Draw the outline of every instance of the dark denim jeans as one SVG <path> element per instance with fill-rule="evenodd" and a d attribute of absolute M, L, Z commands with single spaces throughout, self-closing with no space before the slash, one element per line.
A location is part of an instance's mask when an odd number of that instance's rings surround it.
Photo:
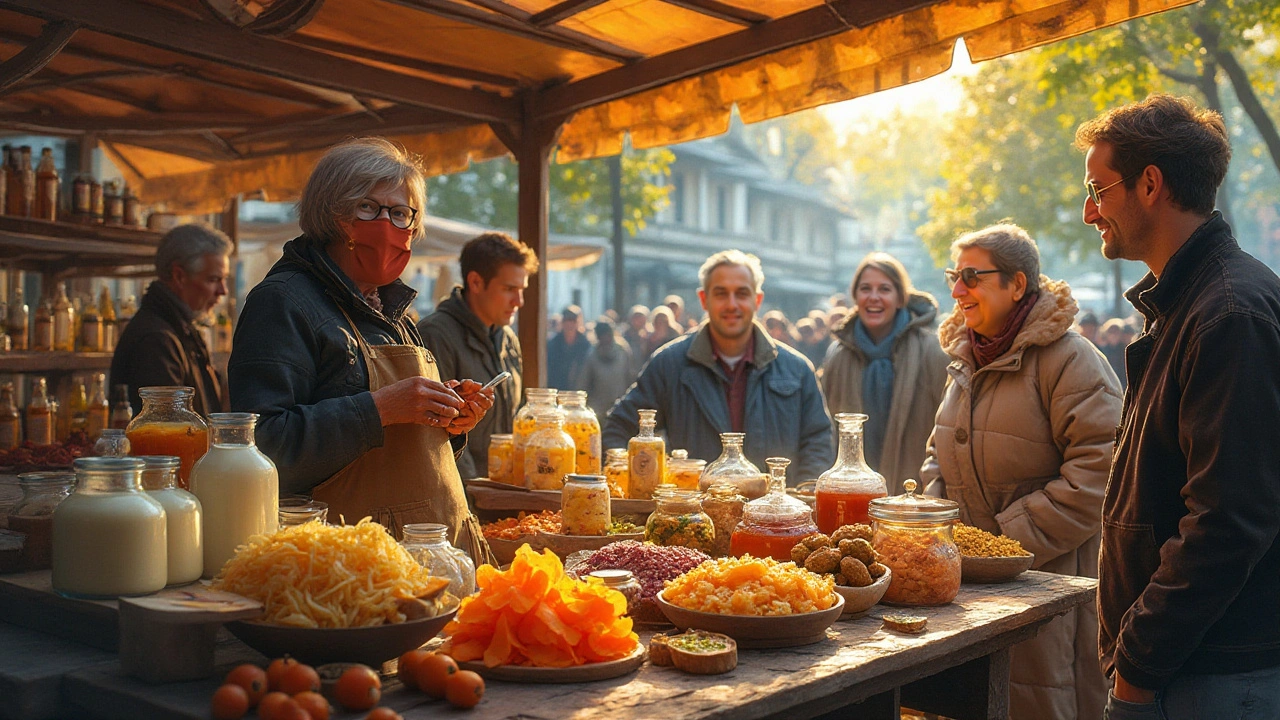
<path fill-rule="evenodd" d="M 1157 693 L 1155 702 L 1142 704 L 1130 703 L 1109 695 L 1104 720 L 1280 720 L 1280 666 L 1245 673 L 1225 675 L 1179 675 L 1163 690 Z"/>

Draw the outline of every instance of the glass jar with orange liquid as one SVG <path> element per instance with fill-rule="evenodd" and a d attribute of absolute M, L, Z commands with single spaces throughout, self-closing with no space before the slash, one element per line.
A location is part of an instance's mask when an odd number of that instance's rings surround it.
<path fill-rule="evenodd" d="M 840 413 L 834 416 L 839 426 L 839 448 L 835 465 L 818 477 L 815 491 L 816 501 L 815 514 L 819 530 L 827 535 L 833 533 L 841 526 L 859 523 L 870 524 L 868 506 L 871 500 L 888 495 L 885 478 L 866 465 L 864 454 L 863 425 L 869 416 L 857 413 Z"/>
<path fill-rule="evenodd" d="M 181 462 L 178 475 L 178 487 L 187 489 L 193 465 L 208 451 L 208 427 L 203 418 L 192 409 L 193 388 L 177 386 L 152 386 L 138 389 L 143 403 L 142 411 L 127 425 L 126 435 L 129 440 L 132 454 L 136 456 L 155 455 L 170 455 L 179 457 Z"/>
<path fill-rule="evenodd" d="M 565 431 L 574 439 L 576 450 L 576 473 L 598 475 L 602 470 L 602 448 L 600 423 L 594 411 L 587 404 L 587 393 L 583 391 L 559 391 L 557 396 L 560 408 L 565 412 Z"/>
<path fill-rule="evenodd" d="M 535 417 L 540 413 L 544 414 L 557 413 L 563 414 L 556 404 L 558 391 L 553 388 L 526 388 L 526 404 L 519 409 L 513 420 L 513 458 L 511 484 L 519 486 L 528 486 L 528 481 L 525 475 L 525 448 L 529 437 L 541 429 Z"/>
<path fill-rule="evenodd" d="M 776 457 L 765 459 L 770 472 L 769 492 L 765 496 L 749 502 L 743 507 L 743 518 L 731 536 L 730 551 L 733 556 L 748 554 L 758 558 L 771 557 L 779 561 L 790 561 L 792 547 L 805 537 L 818 531 L 809 508 L 804 502 L 786 494 L 786 469 L 791 461 L 785 458 Z"/>

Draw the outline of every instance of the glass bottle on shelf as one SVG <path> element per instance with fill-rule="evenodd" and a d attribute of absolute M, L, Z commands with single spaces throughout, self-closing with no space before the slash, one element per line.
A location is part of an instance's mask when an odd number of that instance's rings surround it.
<path fill-rule="evenodd" d="M 202 508 L 199 500 L 191 493 L 176 486 L 176 473 L 181 461 L 175 456 L 145 456 L 141 458 L 145 464 L 142 474 L 142 485 L 147 494 L 163 506 L 166 514 L 167 548 L 167 563 L 166 584 L 170 586 L 188 584 L 200 579 L 203 569 L 203 545 Z"/>
<path fill-rule="evenodd" d="M 624 448 L 612 448 L 606 451 L 606 457 L 604 472 L 610 490 L 611 498 L 627 498 L 630 484 L 629 479 L 629 463 L 628 450 Z"/>
<path fill-rule="evenodd" d="M 204 526 L 204 578 L 214 577 L 235 553 L 237 547 L 254 535 L 274 533 L 277 529 L 279 520 L 278 500 L 279 488 L 277 468 L 256 446 L 254 436 L 257 413 L 211 413 L 211 442 L 208 451 L 199 460 L 191 472 L 190 489 L 201 502 Z"/>
<path fill-rule="evenodd" d="M 21 418 L 14 399 L 14 386 L 12 382 L 6 382 L 0 388 L 0 450 L 9 450 L 21 444 L 22 440 Z"/>
<path fill-rule="evenodd" d="M 403 526 L 403 539 L 400 543 L 414 560 L 434 577 L 439 577 L 449 581 L 448 592 L 459 598 L 467 597 L 475 592 L 475 565 L 467 553 L 452 546 L 446 538 L 448 526 L 437 523 L 410 523 Z"/>
<path fill-rule="evenodd" d="M 55 351 L 73 351 L 75 338 L 73 332 L 75 324 L 74 310 L 70 301 L 67 296 L 65 282 L 57 282 L 52 310 L 53 322 L 53 346 Z"/>
<path fill-rule="evenodd" d="M 128 384 L 117 384 L 113 386 L 109 426 L 112 428 L 126 430 L 133 418 L 133 410 L 130 401 Z"/>
<path fill-rule="evenodd" d="M 525 470 L 525 447 L 528 439 L 538 428 L 534 416 L 540 413 L 546 415 L 551 411 L 560 412 L 556 402 L 558 391 L 552 388 L 526 388 L 526 404 L 515 414 L 513 422 L 513 470 L 512 485 L 528 486 Z"/>
<path fill-rule="evenodd" d="M 682 489 L 699 490 L 700 478 L 706 464 L 703 460 L 688 457 L 688 451 L 683 449 L 672 450 L 668 461 L 667 476 L 667 482 L 673 484 Z"/>
<path fill-rule="evenodd" d="M 879 562 L 891 570 L 891 579 L 882 601 L 887 604 L 915 606 L 932 606 L 949 604 L 956 596 L 961 585 L 962 561 L 953 536 L 953 527 L 959 516 L 958 505 L 955 501 L 918 494 L 916 480 L 909 479 L 904 482 L 904 494 L 872 499 L 869 512 L 874 522 L 873 545 L 879 557 Z"/>
<path fill-rule="evenodd" d="M 53 324 L 51 303 L 45 298 L 37 307 L 33 327 L 31 349 L 38 351 L 53 351 Z"/>
<path fill-rule="evenodd" d="M 98 304 L 98 312 L 102 325 L 102 352 L 114 352 L 117 338 L 116 329 L 117 317 L 109 288 L 104 284 L 99 295 Z"/>
<path fill-rule="evenodd" d="M 726 482 L 712 485 L 701 501 L 703 510 L 712 519 L 715 530 L 715 541 L 709 554 L 713 557 L 723 557 L 729 555 L 732 534 L 742 519 L 746 498 L 739 494 L 736 485 Z"/>
<path fill-rule="evenodd" d="M 75 379 L 71 395 L 67 403 L 68 429 L 66 437 L 70 437 L 78 431 L 88 433 L 88 414 L 89 404 L 85 385 L 82 379 Z"/>
<path fill-rule="evenodd" d="M 771 557 L 780 561 L 790 561 L 792 547 L 803 538 L 818 531 L 808 504 L 786 494 L 786 469 L 791 461 L 785 458 L 776 457 L 765 459 L 770 472 L 769 492 L 765 496 L 749 502 L 743 507 L 743 519 L 732 535 L 730 545 L 732 555 L 739 556 L 748 553 L 756 557 Z"/>
<path fill-rule="evenodd" d="M 38 219 L 50 221 L 56 221 L 59 207 L 59 195 L 60 189 L 59 176 L 51 148 L 46 147 L 42 149 L 38 165 L 35 171 L 35 190 L 33 216 Z"/>
<path fill-rule="evenodd" d="M 32 380 L 32 388 L 31 397 L 26 410 L 26 422 L 25 433 L 27 440 L 38 445 L 47 445 L 53 442 L 54 425 L 48 395 L 47 382 L 44 377 L 37 377 Z"/>
<path fill-rule="evenodd" d="M 630 439 L 628 445 L 629 467 L 629 492 L 631 498 L 650 499 L 657 487 L 665 481 L 666 469 L 666 455 L 665 440 L 655 435 L 657 410 L 642 409 L 638 411 L 639 421 L 639 434 Z"/>
<path fill-rule="evenodd" d="M 68 471 L 23 473 L 18 475 L 18 485 L 21 491 L 21 499 L 10 509 L 7 519 L 8 529 L 27 535 L 22 551 L 20 562 L 25 567 L 34 570 L 49 569 L 52 548 L 53 514 L 57 507 L 69 496 L 76 480 L 75 475 Z"/>
<path fill-rule="evenodd" d="M 715 545 L 715 529 L 713 520 L 701 509 L 702 494 L 694 490 L 684 490 L 676 488 L 661 488 L 652 493 L 656 508 L 645 524 L 645 541 L 659 546 L 679 546 L 698 550 L 711 554 Z"/>
<path fill-rule="evenodd" d="M 96 373 L 92 377 L 86 413 L 86 431 L 90 440 L 94 442 L 109 425 L 110 413 L 110 406 L 105 393 L 105 373 Z"/>
<path fill-rule="evenodd" d="M 608 534 L 611 518 L 610 492 L 605 477 L 601 475 L 575 473 L 567 476 L 562 491 L 562 534 L 578 536 L 604 536 Z"/>
<path fill-rule="evenodd" d="M 815 488 L 817 525 L 822 533 L 831 534 L 841 526 L 858 523 L 869 524 L 868 505 L 871 499 L 888 495 L 885 478 L 867 466 L 864 456 L 863 425 L 869 417 L 865 414 L 853 413 L 838 413 L 835 417 L 839 427 L 839 445 L 837 458 L 833 467 L 820 475 Z"/>
<path fill-rule="evenodd" d="M 182 459 L 178 481 L 179 487 L 186 488 L 195 464 L 209 449 L 209 428 L 201 416 L 192 409 L 193 388 L 178 386 L 149 386 L 138 390 L 144 404 L 138 416 L 132 419 L 126 430 L 134 455 L 176 455 Z"/>
<path fill-rule="evenodd" d="M 529 490 L 561 490 L 568 475 L 575 472 L 576 448 L 572 437 L 563 430 L 564 417 L 562 412 L 554 408 L 541 411 L 534 416 L 534 422 L 539 429 L 530 436 L 526 442 L 524 457 L 524 476 Z"/>
<path fill-rule="evenodd" d="M 574 439 L 576 450 L 576 472 L 580 474 L 600 474 L 602 469 L 601 430 L 599 421 L 594 411 L 587 404 L 587 393 L 583 391 L 559 391 L 558 396 L 559 405 L 565 412 L 565 430 Z"/>
<path fill-rule="evenodd" d="M 23 291 L 20 283 L 15 284 L 12 301 L 9 305 L 7 323 L 13 350 L 18 351 L 28 350 L 29 326 L 30 320 L 29 309 L 23 298 Z"/>
<path fill-rule="evenodd" d="M 94 444 L 92 454 L 96 456 L 107 457 L 124 457 L 130 455 L 131 445 L 123 429 L 105 428 Z"/>
<path fill-rule="evenodd" d="M 100 352 L 104 350 L 102 341 L 104 329 L 104 325 L 97 308 L 93 302 L 87 301 L 82 303 L 82 309 L 80 315 L 80 350 L 87 352 Z"/>
<path fill-rule="evenodd" d="M 722 453 L 718 458 L 706 466 L 699 481 L 699 487 L 704 493 L 714 484 L 721 482 L 728 482 L 738 487 L 738 492 L 750 501 L 764 496 L 768 488 L 768 476 L 761 473 L 760 469 L 746 458 L 743 451 L 745 433 L 721 433 Z"/>

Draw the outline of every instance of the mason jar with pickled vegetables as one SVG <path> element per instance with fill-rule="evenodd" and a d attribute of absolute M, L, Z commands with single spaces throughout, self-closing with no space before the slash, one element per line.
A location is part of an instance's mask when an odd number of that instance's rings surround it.
<path fill-rule="evenodd" d="M 557 397 L 561 408 L 565 413 L 565 431 L 574 439 L 576 450 L 576 471 L 582 474 L 598 474 L 602 471 L 601 440 L 601 426 L 595 413 L 586 403 L 588 394 L 583 391 L 560 391 Z"/>
<path fill-rule="evenodd" d="M 587 536 L 607 536 L 611 520 L 611 510 L 610 495 L 605 477 L 601 475 L 581 474 L 569 474 L 566 479 L 562 491 L 562 531 L 564 535 Z"/>
<path fill-rule="evenodd" d="M 917 494 L 917 481 L 909 479 L 904 482 L 905 492 L 900 495 L 870 500 L 869 513 L 874 525 L 873 545 L 879 556 L 879 562 L 891 569 L 891 581 L 881 602 L 896 605 L 919 606 L 936 606 L 951 603 L 958 593 L 961 582 L 961 558 L 953 537 L 953 527 L 959 516 L 958 504 L 954 501 Z"/>
<path fill-rule="evenodd" d="M 505 484 L 516 484 L 513 469 L 513 462 L 514 442 L 512 434 L 491 434 L 488 452 L 488 470 L 489 480 Z"/>
<path fill-rule="evenodd" d="M 539 429 L 528 438 L 524 452 L 524 475 L 528 488 L 532 490 L 561 490 L 567 476 L 575 472 L 576 450 L 573 440 L 563 429 L 563 414 L 555 407 L 534 415 L 534 421 Z"/>
<path fill-rule="evenodd" d="M 529 483 L 525 473 L 525 449 L 528 439 L 543 426 L 538 425 L 537 416 L 542 415 L 548 418 L 554 414 L 559 414 L 563 419 L 563 412 L 558 407 L 556 401 L 558 391 L 553 388 L 526 388 L 526 404 L 515 414 L 513 422 L 513 471 L 511 484 L 528 487 Z"/>

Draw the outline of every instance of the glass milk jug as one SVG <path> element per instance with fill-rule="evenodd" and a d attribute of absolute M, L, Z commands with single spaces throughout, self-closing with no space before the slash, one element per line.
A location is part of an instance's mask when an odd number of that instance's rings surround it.
<path fill-rule="evenodd" d="M 869 524 L 868 505 L 872 499 L 887 496 L 887 489 L 884 477 L 867 466 L 864 458 L 863 425 L 868 418 L 866 414 L 840 413 L 835 416 L 839 426 L 839 444 L 838 455 L 834 466 L 819 476 L 816 486 L 816 519 L 820 532 L 830 535 L 842 526 L 859 523 Z"/>
<path fill-rule="evenodd" d="M 201 507 L 199 500 L 189 492 L 177 487 L 176 476 L 181 460 L 175 456 L 142 456 L 145 466 L 142 473 L 142 484 L 147 493 L 165 508 L 167 523 L 167 585 L 181 585 L 199 580 L 203 570 Z"/>
<path fill-rule="evenodd" d="M 270 459 L 257 449 L 254 438 L 254 427 L 259 415 L 251 413 L 212 413 L 210 417 L 212 440 L 209 450 L 196 464 L 192 471 L 191 490 L 200 501 L 203 512 L 203 577 L 211 578 L 217 575 L 226 561 L 234 556 L 237 547 L 254 535 L 272 533 L 278 529 L 278 473 Z"/>

